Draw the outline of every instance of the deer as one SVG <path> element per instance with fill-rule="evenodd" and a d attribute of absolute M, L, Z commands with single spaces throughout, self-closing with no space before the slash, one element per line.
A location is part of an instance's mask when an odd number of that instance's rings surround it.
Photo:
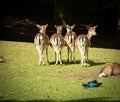
<path fill-rule="evenodd" d="M 120 63 L 112 63 L 110 64 L 105 65 L 102 69 L 101 67 L 98 77 L 104 77 L 115 76 L 120 75 Z"/>
<path fill-rule="evenodd" d="M 69 62 L 73 61 L 75 64 L 75 41 L 77 37 L 76 33 L 73 31 L 73 29 L 75 26 L 75 24 L 71 26 L 70 25 L 66 25 L 66 29 L 67 31 L 64 37 L 65 40 L 67 45 L 68 55 L 67 61 Z"/>
<path fill-rule="evenodd" d="M 64 45 L 65 47 L 65 42 L 64 38 L 62 34 L 62 30 L 63 26 L 62 25 L 60 26 L 56 26 L 55 24 L 55 28 L 57 29 L 57 32 L 53 34 L 50 38 L 50 42 L 52 46 L 53 50 L 54 48 L 55 54 L 55 62 L 56 60 L 55 65 L 59 64 L 58 63 L 59 60 L 61 65 L 62 63 L 62 59 L 61 52 Z"/>
<path fill-rule="evenodd" d="M 77 38 L 76 39 L 75 44 L 77 47 L 80 53 L 81 57 L 81 66 L 85 67 L 86 66 L 88 65 L 87 61 L 88 63 L 88 50 L 91 45 L 91 42 L 90 41 L 92 37 L 93 36 L 97 35 L 96 31 L 97 25 L 92 27 L 88 26 L 87 25 L 88 33 L 86 34 L 79 34 Z"/>
<path fill-rule="evenodd" d="M 48 24 L 44 25 L 42 25 L 36 24 L 36 26 L 39 30 L 39 32 L 35 35 L 34 40 L 35 46 L 36 44 L 36 49 L 38 50 L 39 56 L 39 65 L 42 65 L 40 64 L 44 65 L 45 64 L 43 54 L 44 50 L 46 50 L 47 63 L 49 63 L 48 56 L 48 47 L 50 44 L 49 38 L 46 33 L 46 29 L 48 26 Z"/>
<path fill-rule="evenodd" d="M 5 62 L 5 60 L 3 56 L 1 54 L 0 56 L 0 62 Z"/>

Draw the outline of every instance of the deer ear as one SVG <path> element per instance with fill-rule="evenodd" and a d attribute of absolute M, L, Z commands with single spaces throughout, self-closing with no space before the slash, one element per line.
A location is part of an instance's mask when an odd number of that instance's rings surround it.
<path fill-rule="evenodd" d="M 63 28 L 63 25 L 60 26 Z"/>
<path fill-rule="evenodd" d="M 55 28 L 57 28 L 56 24 L 55 26 L 54 24 Z"/>
<path fill-rule="evenodd" d="M 45 25 L 47 29 L 48 25 L 48 24 Z"/>
<path fill-rule="evenodd" d="M 86 29 L 90 29 L 90 26 L 88 25 L 87 24 Z"/>
<path fill-rule="evenodd" d="M 40 29 L 40 25 L 38 24 L 36 24 L 36 27 Z"/>
<path fill-rule="evenodd" d="M 97 25 L 95 26 L 93 27 L 96 28 L 99 26 Z"/>
<path fill-rule="evenodd" d="M 71 28 L 73 29 L 75 27 L 75 23 Z"/>
<path fill-rule="evenodd" d="M 70 25 L 66 25 L 66 28 L 70 27 L 68 26 Z"/>

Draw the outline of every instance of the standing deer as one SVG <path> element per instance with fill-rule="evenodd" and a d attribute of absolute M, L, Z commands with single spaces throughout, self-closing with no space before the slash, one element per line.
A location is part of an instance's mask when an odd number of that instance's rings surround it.
<path fill-rule="evenodd" d="M 67 25 L 66 28 L 67 32 L 64 38 L 67 44 L 68 54 L 68 62 L 74 61 L 75 64 L 75 40 L 77 36 L 75 32 L 72 31 L 75 26 L 75 24 L 72 26 Z"/>
<path fill-rule="evenodd" d="M 96 35 L 97 34 L 96 31 L 96 27 L 98 26 L 93 26 L 95 27 L 86 27 L 88 28 L 88 32 L 87 35 L 83 34 L 78 35 L 78 36 L 75 43 L 78 48 L 79 52 L 80 50 L 81 58 L 81 65 L 83 66 L 87 66 L 88 56 L 88 50 L 91 44 L 90 39 L 91 41 L 92 36 Z"/>
<path fill-rule="evenodd" d="M 55 57 L 56 63 L 55 62 L 56 66 L 58 64 L 58 60 L 60 60 L 60 64 L 62 64 L 62 57 L 61 59 L 62 55 L 61 57 L 61 51 L 63 47 L 65 44 L 64 38 L 63 38 L 62 34 L 62 30 L 63 26 L 57 26 L 55 25 L 56 30 L 57 28 L 57 33 L 53 34 L 50 39 L 50 43 L 51 43 L 53 48 L 55 52 L 55 55 L 56 59 Z"/>
<path fill-rule="evenodd" d="M 46 51 L 47 63 L 49 63 L 48 56 L 48 47 L 50 43 L 49 40 L 49 38 L 46 34 L 46 29 L 48 25 L 49 24 L 43 25 L 37 25 L 39 24 L 36 25 L 39 30 L 40 28 L 39 33 L 37 33 L 34 39 L 34 42 L 39 53 L 39 65 L 44 64 L 42 65 L 46 64 L 44 62 L 43 53 L 46 48 Z"/>

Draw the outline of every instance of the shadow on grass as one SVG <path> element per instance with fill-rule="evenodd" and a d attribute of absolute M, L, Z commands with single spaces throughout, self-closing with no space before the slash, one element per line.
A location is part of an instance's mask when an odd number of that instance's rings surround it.
<path fill-rule="evenodd" d="M 74 100 L 62 101 L 48 100 L 28 100 L 24 101 L 14 100 L 0 100 L 0 102 L 120 102 L 120 100 L 109 100 L 109 98 L 105 98 L 99 97 L 101 98 L 97 97 L 99 98 L 87 98 L 78 100 Z"/>
<path fill-rule="evenodd" d="M 101 97 L 97 97 L 99 98 L 87 98 L 79 100 L 75 100 L 65 101 L 62 102 L 120 102 L 120 100 L 109 100 L 109 98 Z"/>
<path fill-rule="evenodd" d="M 88 64 L 89 62 L 91 66 L 93 66 L 102 65 L 106 63 L 104 62 L 95 62 L 91 60 L 88 60 Z"/>
<path fill-rule="evenodd" d="M 88 64 L 90 64 L 90 66 L 94 66 L 101 65 L 105 64 L 105 62 L 95 62 L 91 60 L 88 60 Z M 80 60 L 76 60 L 76 63 L 73 62 L 69 62 L 65 60 L 62 60 L 63 65 L 67 65 L 76 64 L 80 64 Z M 53 62 L 49 62 L 50 65 L 55 65 L 55 61 L 51 61 Z M 60 65 L 60 63 L 57 64 Z"/>

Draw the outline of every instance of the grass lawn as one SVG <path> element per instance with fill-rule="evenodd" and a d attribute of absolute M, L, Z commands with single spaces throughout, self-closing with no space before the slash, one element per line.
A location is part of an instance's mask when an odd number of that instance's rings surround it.
<path fill-rule="evenodd" d="M 40 102 L 110 102 L 119 102 L 120 100 L 120 77 L 98 78 L 97 75 L 101 67 L 102 67 L 106 64 L 114 62 L 116 62 L 120 63 L 120 50 L 112 49 L 94 48 L 90 48 L 89 51 L 89 61 L 91 65 L 92 66 L 86 67 L 81 67 L 80 64 L 80 56 L 78 51 L 76 48 L 76 59 L 77 63 L 75 64 L 71 63 L 67 63 L 67 51 L 66 47 L 63 48 L 62 52 L 63 65 L 55 65 L 53 49 L 49 47 L 49 57 L 50 65 L 46 64 L 45 66 L 39 66 L 38 63 L 38 53 L 33 43 L 17 42 L 4 41 L 0 41 L 0 54 L 3 55 L 6 61 L 4 63 L 0 63 L 0 101 L 7 102 Z M 98 81 L 103 83 L 100 87 L 94 88 L 87 88 L 87 89 L 82 87 L 82 83 L 86 83 L 90 81 L 95 79 L 99 80 Z M 45 63 L 46 61 L 46 56 L 45 58 Z"/>

